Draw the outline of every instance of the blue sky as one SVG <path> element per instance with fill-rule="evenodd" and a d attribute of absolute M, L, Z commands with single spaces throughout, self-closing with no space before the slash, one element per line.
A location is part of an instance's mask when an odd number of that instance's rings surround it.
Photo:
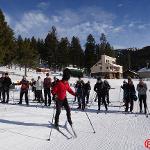
<path fill-rule="evenodd" d="M 91 33 L 95 38 L 97 43 L 99 42 L 99 38 L 101 33 L 105 33 L 110 44 L 116 48 L 120 48 L 137 47 L 139 48 L 150 45 L 150 0 L 73 0 L 12 0 L 0 0 L 0 7 L 3 11 L 9 24 L 14 30 L 16 36 L 20 34 L 24 37 L 30 37 L 34 36 L 36 37 L 45 38 L 52 25 L 56 26 L 59 38 L 67 36 L 70 40 L 72 36 L 78 36 L 83 46 L 86 41 L 87 35 Z"/>

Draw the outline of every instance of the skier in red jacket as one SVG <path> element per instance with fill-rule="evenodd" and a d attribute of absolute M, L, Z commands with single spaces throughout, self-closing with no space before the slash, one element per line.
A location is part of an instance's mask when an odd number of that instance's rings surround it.
<path fill-rule="evenodd" d="M 70 125 L 72 126 L 71 114 L 69 105 L 67 99 L 66 95 L 66 91 L 67 91 L 71 94 L 75 96 L 75 92 L 73 92 L 73 91 L 70 87 L 68 83 L 68 81 L 70 78 L 70 71 L 67 67 L 63 72 L 63 76 L 62 80 L 58 81 L 56 85 L 53 87 L 52 92 L 53 95 L 56 95 L 57 99 L 56 97 L 56 108 L 55 123 L 55 127 L 58 127 L 59 117 L 59 116 L 61 112 L 61 107 L 63 107 L 63 105 L 66 110 L 67 114 L 67 118 Z"/>

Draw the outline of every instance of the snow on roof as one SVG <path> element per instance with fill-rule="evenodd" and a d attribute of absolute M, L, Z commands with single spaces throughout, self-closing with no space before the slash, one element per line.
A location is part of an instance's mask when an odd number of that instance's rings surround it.
<path fill-rule="evenodd" d="M 146 69 L 148 68 L 145 67 L 141 69 L 137 72 L 150 72 L 150 68 Z"/>
<path fill-rule="evenodd" d="M 83 71 L 83 70 L 78 68 L 72 67 L 67 67 L 68 69 L 73 70 Z"/>
<path fill-rule="evenodd" d="M 111 63 L 109 64 L 115 67 L 122 67 L 122 66 L 115 64 Z"/>
<path fill-rule="evenodd" d="M 127 69 L 129 70 L 124 71 L 124 74 L 126 72 L 130 72 L 134 74 L 138 75 L 138 73 L 134 71 Z"/>

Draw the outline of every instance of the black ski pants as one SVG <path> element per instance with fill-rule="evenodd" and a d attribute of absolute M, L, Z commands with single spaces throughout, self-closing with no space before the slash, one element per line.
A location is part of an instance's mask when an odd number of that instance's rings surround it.
<path fill-rule="evenodd" d="M 2 99 L 2 91 L 3 91 L 2 87 L 0 87 L 0 99 Z"/>
<path fill-rule="evenodd" d="M 100 110 L 101 102 L 104 104 L 106 110 L 107 110 L 107 106 L 105 98 L 105 95 L 101 94 L 97 94 L 98 98 L 98 110 Z"/>
<path fill-rule="evenodd" d="M 79 95 L 77 96 L 78 102 L 78 108 L 81 109 L 81 106 L 84 111 L 85 107 L 85 96 Z"/>
<path fill-rule="evenodd" d="M 2 94 L 3 98 L 3 102 L 5 102 L 6 96 L 7 94 L 7 98 L 6 103 L 10 102 L 9 101 L 9 89 L 3 89 Z"/>
<path fill-rule="evenodd" d="M 132 96 L 127 96 L 126 100 L 125 101 L 125 110 L 127 113 L 129 106 L 130 103 L 130 112 L 134 111 L 133 110 L 134 101 Z"/>
<path fill-rule="evenodd" d="M 56 100 L 56 108 L 55 121 L 55 125 L 58 125 L 59 121 L 59 116 L 61 112 L 61 108 L 64 107 L 66 111 L 67 119 L 70 125 L 71 124 L 72 125 L 71 115 L 70 108 L 66 97 L 64 100 Z"/>
<path fill-rule="evenodd" d="M 110 103 L 109 98 L 109 89 L 106 93 L 106 99 L 108 105 Z"/>
<path fill-rule="evenodd" d="M 19 104 L 22 104 L 22 100 L 24 94 L 25 96 L 25 101 L 27 105 L 29 104 L 28 99 L 28 90 L 21 90 L 20 93 L 20 99 Z"/>
<path fill-rule="evenodd" d="M 44 101 L 43 100 L 42 90 L 36 90 L 36 97 L 38 102 Z"/>
<path fill-rule="evenodd" d="M 47 96 L 48 98 L 48 104 L 50 107 L 51 103 L 51 97 L 50 88 L 44 88 L 44 92 L 45 102 L 45 106 L 47 106 Z"/>
<path fill-rule="evenodd" d="M 89 102 L 89 98 L 90 92 L 86 92 L 85 95 L 86 104 L 90 103 Z"/>
<path fill-rule="evenodd" d="M 146 100 L 147 96 L 145 95 L 139 95 L 139 100 L 140 110 L 141 113 L 142 109 L 142 102 L 144 105 L 144 111 L 146 114 L 147 110 L 146 112 L 147 108 L 147 105 Z"/>

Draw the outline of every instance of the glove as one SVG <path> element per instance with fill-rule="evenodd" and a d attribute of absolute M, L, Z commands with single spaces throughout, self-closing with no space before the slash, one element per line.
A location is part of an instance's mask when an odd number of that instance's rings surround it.
<path fill-rule="evenodd" d="M 53 95 L 52 100 L 55 101 L 57 100 L 57 95 L 55 95 L 57 94 Z"/>

